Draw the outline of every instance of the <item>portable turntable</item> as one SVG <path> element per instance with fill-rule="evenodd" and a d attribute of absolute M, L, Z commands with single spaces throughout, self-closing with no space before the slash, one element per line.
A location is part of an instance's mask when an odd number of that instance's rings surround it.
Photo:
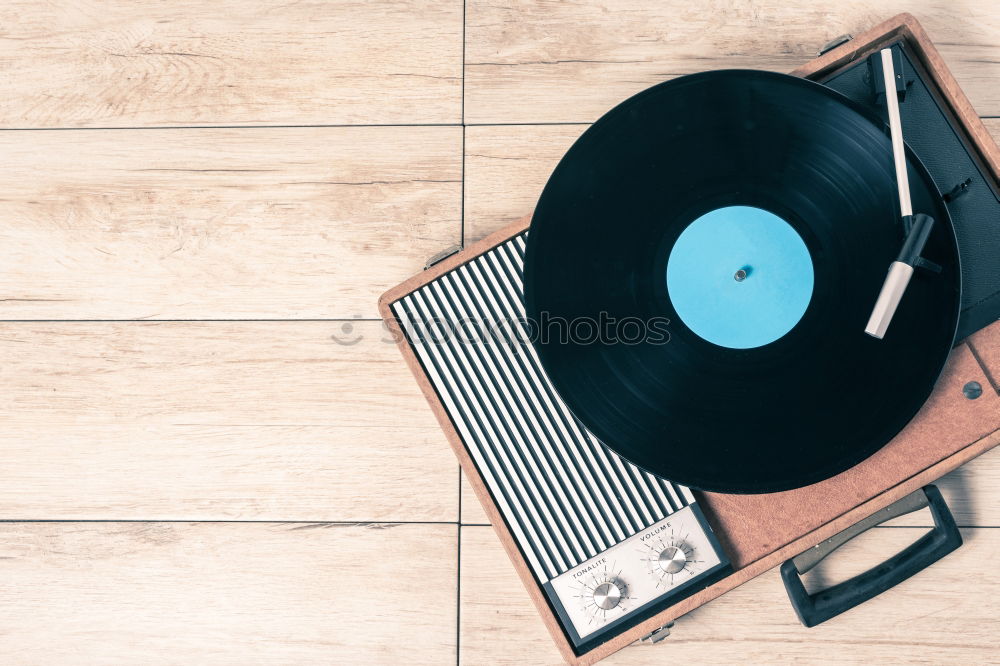
<path fill-rule="evenodd" d="M 791 76 L 754 72 L 712 72 L 663 83 L 620 105 L 583 134 L 551 177 L 530 224 L 529 217 L 444 260 L 382 296 L 379 307 L 546 624 L 568 662 L 589 664 L 646 635 L 656 640 L 674 619 L 779 564 L 793 607 L 807 626 L 830 619 L 918 572 L 960 545 L 962 537 L 932 481 L 999 443 L 1000 322 L 1000 154 L 915 18 L 901 14 L 857 38 L 834 46 Z M 929 505 L 936 529 L 880 566 L 826 590 L 808 594 L 799 577 L 837 546 L 876 523 Z M 670 320 L 662 345 L 538 339 L 543 314 L 570 322 L 603 314 L 647 322 L 658 314 Z M 754 257 L 745 262 L 732 230 L 754 229 Z"/>

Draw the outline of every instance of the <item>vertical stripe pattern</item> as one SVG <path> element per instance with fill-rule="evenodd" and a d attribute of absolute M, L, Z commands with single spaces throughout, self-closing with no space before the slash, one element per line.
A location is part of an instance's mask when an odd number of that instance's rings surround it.
<path fill-rule="evenodd" d="M 543 583 L 695 501 L 689 489 L 647 473 L 620 459 L 583 427 L 558 396 L 544 372 L 524 328 L 523 281 L 525 232 L 447 273 L 392 304 L 394 312 L 521 549 Z"/>

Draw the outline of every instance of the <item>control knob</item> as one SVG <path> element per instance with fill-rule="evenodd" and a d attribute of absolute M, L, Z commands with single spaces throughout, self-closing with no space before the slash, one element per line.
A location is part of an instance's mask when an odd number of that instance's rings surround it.
<path fill-rule="evenodd" d="M 690 549 L 687 545 L 682 542 L 670 545 L 663 549 L 659 554 L 657 560 L 657 564 L 660 570 L 667 574 L 675 574 L 681 572 L 687 564 L 688 560 L 688 553 Z"/>
<path fill-rule="evenodd" d="M 592 595 L 594 605 L 599 609 L 603 611 L 608 611 L 616 608 L 627 595 L 627 587 L 624 582 L 617 578 L 611 577 L 596 585 L 593 589 Z"/>

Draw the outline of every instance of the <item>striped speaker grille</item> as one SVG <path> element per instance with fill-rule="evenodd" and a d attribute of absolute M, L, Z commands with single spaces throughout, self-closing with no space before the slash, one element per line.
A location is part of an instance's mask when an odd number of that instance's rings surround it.
<path fill-rule="evenodd" d="M 523 269 L 526 231 L 393 303 L 392 308 L 523 552 L 542 582 L 551 579 L 695 501 L 690 490 L 647 473 L 617 457 L 584 428 L 557 395 L 541 367 L 533 346 L 524 341 Z M 503 330 L 502 336 L 489 335 L 488 330 Z"/>

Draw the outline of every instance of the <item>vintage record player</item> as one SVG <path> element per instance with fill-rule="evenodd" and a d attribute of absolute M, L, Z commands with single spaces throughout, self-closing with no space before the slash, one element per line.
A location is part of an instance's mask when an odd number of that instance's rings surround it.
<path fill-rule="evenodd" d="M 758 72 L 715 72 L 683 77 L 639 94 L 594 123 L 556 168 L 534 214 L 437 263 L 382 296 L 379 307 L 550 632 L 569 663 L 592 663 L 644 636 L 655 640 L 674 619 L 779 564 L 793 609 L 809 627 L 868 600 L 959 547 L 959 531 L 933 481 L 1000 442 L 1000 153 L 915 18 L 901 14 L 854 39 L 842 39 L 790 76 Z M 811 595 L 799 577 L 835 548 L 876 523 L 929 506 L 936 526 L 929 534 L 879 567 Z M 662 311 L 670 316 L 661 347 L 541 339 L 537 322 L 550 312 L 573 321 L 599 312 L 640 319 Z M 757 228 L 756 260 L 745 264 L 727 240 Z M 662 202 L 656 182 L 668 175 L 672 195 Z M 722 283 L 709 275 L 718 262 L 728 269 Z M 739 315 L 721 327 L 719 311 Z"/>

